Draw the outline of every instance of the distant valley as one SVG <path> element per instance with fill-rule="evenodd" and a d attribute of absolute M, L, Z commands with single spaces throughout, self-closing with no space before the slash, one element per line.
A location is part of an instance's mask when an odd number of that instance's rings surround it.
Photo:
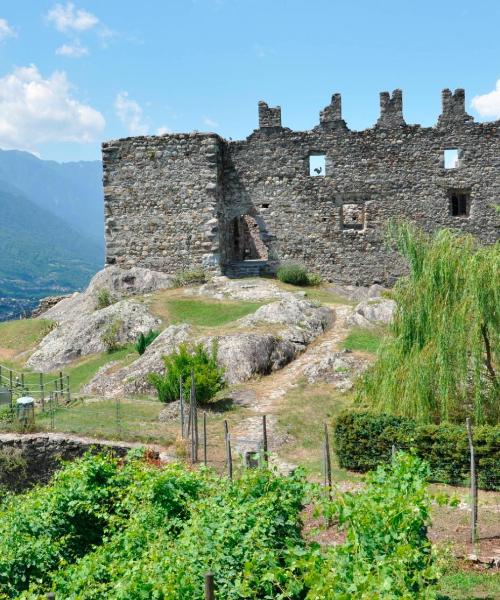
<path fill-rule="evenodd" d="M 19 317 L 30 311 L 40 298 L 47 295 L 67 293 L 84 287 L 94 273 L 102 267 L 104 261 L 103 202 L 100 161 L 61 163 L 42 160 L 27 152 L 15 151 L 0 151 L 0 320 Z"/>

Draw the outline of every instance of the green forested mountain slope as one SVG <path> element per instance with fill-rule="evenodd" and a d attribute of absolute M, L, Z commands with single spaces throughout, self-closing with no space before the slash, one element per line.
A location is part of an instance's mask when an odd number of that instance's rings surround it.
<path fill-rule="evenodd" d="M 12 185 L 0 180 L 0 297 L 16 297 L 37 296 L 66 291 L 70 291 L 83 287 L 94 273 L 102 266 L 102 247 L 69 225 L 66 221 L 31 201 L 19 190 Z"/>
<path fill-rule="evenodd" d="M 42 160 L 27 152 L 12 150 L 0 150 L 0 180 L 8 183 L 24 194 L 26 198 L 38 206 L 51 212 L 70 224 L 75 229 L 103 248 L 104 244 L 102 173 L 101 161 L 86 161 L 62 163 Z"/>

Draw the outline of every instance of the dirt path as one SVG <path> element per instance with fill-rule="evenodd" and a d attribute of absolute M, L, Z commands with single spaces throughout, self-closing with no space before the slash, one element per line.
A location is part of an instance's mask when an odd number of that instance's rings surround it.
<path fill-rule="evenodd" d="M 330 329 L 318 338 L 297 358 L 281 370 L 262 379 L 244 386 L 240 393 L 244 399 L 244 403 L 254 414 L 242 420 L 233 430 L 231 436 L 234 447 L 238 453 L 243 455 L 247 452 L 254 452 L 260 449 L 262 441 L 262 415 L 266 414 L 269 445 L 269 450 L 273 452 L 277 465 L 284 470 L 289 470 L 290 465 L 283 462 L 276 455 L 276 451 L 286 443 L 286 434 L 279 431 L 275 412 L 281 401 L 290 390 L 297 385 L 307 368 L 323 359 L 330 354 L 340 350 L 340 344 L 348 334 L 349 329 L 346 323 L 347 318 L 352 312 L 352 306 L 346 305 L 336 305 L 333 309 L 335 314 L 334 321 Z"/>

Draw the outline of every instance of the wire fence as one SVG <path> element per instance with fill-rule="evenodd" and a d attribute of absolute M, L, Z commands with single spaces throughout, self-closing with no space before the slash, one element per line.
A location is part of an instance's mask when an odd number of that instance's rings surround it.
<path fill-rule="evenodd" d="M 12 406 L 19 397 L 30 397 L 37 400 L 43 404 L 48 401 L 51 395 L 64 396 L 69 403 L 71 398 L 70 383 L 69 375 L 64 374 L 62 371 L 55 375 L 48 376 L 44 373 L 24 372 L 13 369 L 0 364 L 0 406 L 8 404 Z"/>

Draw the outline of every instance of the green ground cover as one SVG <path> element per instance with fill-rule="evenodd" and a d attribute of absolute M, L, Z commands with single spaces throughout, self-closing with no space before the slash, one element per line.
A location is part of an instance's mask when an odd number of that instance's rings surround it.
<path fill-rule="evenodd" d="M 0 500 L 0 598 L 40 599 L 52 590 L 57 598 L 101 599 L 156 598 L 166 600 L 203 600 L 204 574 L 210 570 L 214 574 L 216 598 L 223 600 L 245 598 L 302 600 L 433 599 L 432 586 L 438 575 L 435 555 L 426 536 L 430 498 L 425 488 L 426 467 L 420 460 L 400 453 L 389 466 L 369 476 L 364 489 L 356 493 L 343 492 L 329 499 L 322 487 L 308 484 L 300 471 L 286 478 L 266 469 L 246 470 L 232 481 L 207 469 L 192 470 L 173 463 L 159 469 L 154 460 L 135 450 L 126 460 L 90 454 L 63 467 L 46 486 Z M 317 509 L 324 523 L 330 517 L 346 535 L 338 545 L 323 547 L 302 535 L 302 515 L 306 503 Z"/>
<path fill-rule="evenodd" d="M 54 410 L 54 427 L 56 431 L 85 436 L 108 439 L 118 439 L 126 441 L 147 443 L 152 442 L 160 443 L 167 446 L 173 443 L 174 438 L 167 425 L 158 420 L 159 414 L 164 407 L 159 401 L 139 399 L 135 400 L 115 400 L 109 399 L 96 401 L 78 401 L 68 406 L 62 406 Z M 49 410 L 37 413 L 36 424 L 37 429 L 46 430 L 51 429 L 51 416 Z"/>
<path fill-rule="evenodd" d="M 500 572 L 496 569 L 472 570 L 471 566 L 454 562 L 453 561 L 448 568 L 439 583 L 438 590 L 443 598 L 449 598 L 452 600 L 497 600 L 500 596 Z"/>
<path fill-rule="evenodd" d="M 256 311 L 263 304 L 259 302 L 229 301 L 214 301 L 195 299 L 179 299 L 166 300 L 166 305 L 170 318 L 170 323 L 187 323 L 199 327 L 212 327 L 221 326 L 236 320 Z"/>
<path fill-rule="evenodd" d="M 342 343 L 343 348 L 354 351 L 361 351 L 375 354 L 378 350 L 382 341 L 384 333 L 379 329 L 375 329 L 353 328 Z"/>
<path fill-rule="evenodd" d="M 0 323 L 0 348 L 19 351 L 26 351 L 32 349 L 36 344 L 50 328 L 51 321 L 40 319 L 19 319 Z"/>

